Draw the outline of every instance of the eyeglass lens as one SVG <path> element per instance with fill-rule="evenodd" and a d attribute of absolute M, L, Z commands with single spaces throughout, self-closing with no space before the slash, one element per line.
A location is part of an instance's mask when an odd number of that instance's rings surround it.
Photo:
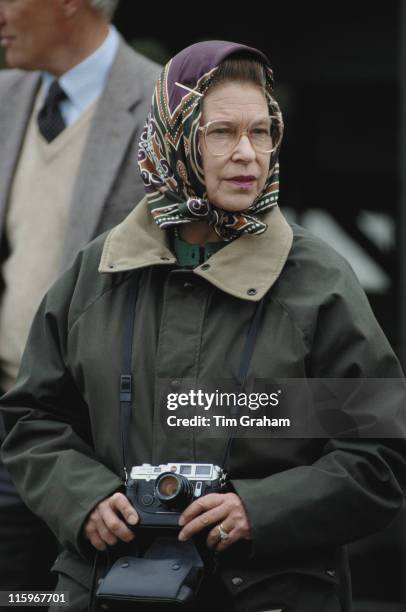
<path fill-rule="evenodd" d="M 269 153 L 277 146 L 280 136 L 280 129 L 278 121 L 271 119 L 252 123 L 247 130 L 242 130 L 239 124 L 230 121 L 222 120 L 217 120 L 212 122 L 207 126 L 206 135 L 206 144 L 208 149 L 214 154 L 222 154 L 230 152 L 236 146 L 240 139 L 242 133 L 246 133 L 252 145 L 256 150 Z"/>

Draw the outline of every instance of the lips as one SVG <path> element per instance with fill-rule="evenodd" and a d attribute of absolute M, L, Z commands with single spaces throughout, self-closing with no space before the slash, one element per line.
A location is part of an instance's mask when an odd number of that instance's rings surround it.
<path fill-rule="evenodd" d="M 246 189 L 247 189 L 253 186 L 256 181 L 256 177 L 252 175 L 240 175 L 232 177 L 231 177 L 225 180 L 229 183 L 239 188 Z"/>

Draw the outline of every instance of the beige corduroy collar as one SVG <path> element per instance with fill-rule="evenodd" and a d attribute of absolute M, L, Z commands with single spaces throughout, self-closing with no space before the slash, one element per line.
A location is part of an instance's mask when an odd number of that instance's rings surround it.
<path fill-rule="evenodd" d="M 260 300 L 280 275 L 289 253 L 293 238 L 292 230 L 278 207 L 273 207 L 263 217 L 269 228 L 261 235 L 243 235 L 213 255 L 204 263 L 193 269 L 193 273 L 205 279 L 220 289 L 238 298 L 253 301 Z M 154 221 L 149 211 L 145 197 L 123 222 L 109 232 L 104 245 L 98 272 L 107 273 L 115 273 L 138 269 L 154 265 L 173 265 L 177 263 L 174 255 L 169 248 L 166 231 L 159 228 Z"/>

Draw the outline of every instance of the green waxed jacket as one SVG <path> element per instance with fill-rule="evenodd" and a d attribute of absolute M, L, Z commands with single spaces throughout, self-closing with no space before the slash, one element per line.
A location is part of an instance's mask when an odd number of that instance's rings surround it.
<path fill-rule="evenodd" d="M 225 439 L 204 437 L 192 428 L 182 437 L 167 435 L 161 427 L 157 380 L 166 380 L 178 392 L 180 380 L 212 377 L 235 378 L 244 341 L 256 304 L 268 291 L 269 296 L 247 379 L 347 377 L 403 378 L 402 371 L 350 267 L 336 252 L 301 228 L 288 225 L 277 207 L 265 215 L 269 230 L 259 236 L 242 236 L 193 270 L 180 270 L 169 247 L 166 234 L 155 225 L 143 200 L 122 224 L 89 245 L 45 297 L 33 323 L 16 387 L 1 400 L 9 433 L 3 446 L 3 458 L 26 504 L 49 524 L 64 549 L 54 568 L 84 586 L 90 583 L 90 551 L 81 531 L 89 512 L 101 500 L 123 486 L 118 392 L 128 288 L 138 270 L 138 299 L 135 323 L 133 368 L 135 395 L 129 435 L 129 453 L 132 464 L 188 461 L 221 463 Z M 251 523 L 252 544 L 249 550 L 237 545 L 223 556 L 220 566 L 224 583 L 237 600 L 237 610 L 283 609 L 304 612 L 337 612 L 350 610 L 347 571 L 342 546 L 386 526 L 402 504 L 402 479 L 406 466 L 405 441 L 241 438 L 234 440 L 230 460 L 230 474 L 235 491 L 241 496 Z"/>

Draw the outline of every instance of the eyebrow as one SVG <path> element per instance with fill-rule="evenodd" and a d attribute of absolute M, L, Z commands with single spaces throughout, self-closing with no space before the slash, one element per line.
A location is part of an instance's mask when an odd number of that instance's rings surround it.
<path fill-rule="evenodd" d="M 232 123 L 241 123 L 229 117 L 224 117 L 218 118 L 220 117 L 216 117 L 214 118 L 209 120 L 208 122 L 217 121 L 224 121 Z M 261 117 L 250 119 L 252 120 L 247 123 L 259 123 L 267 121 L 269 119 L 269 115 Z"/>

